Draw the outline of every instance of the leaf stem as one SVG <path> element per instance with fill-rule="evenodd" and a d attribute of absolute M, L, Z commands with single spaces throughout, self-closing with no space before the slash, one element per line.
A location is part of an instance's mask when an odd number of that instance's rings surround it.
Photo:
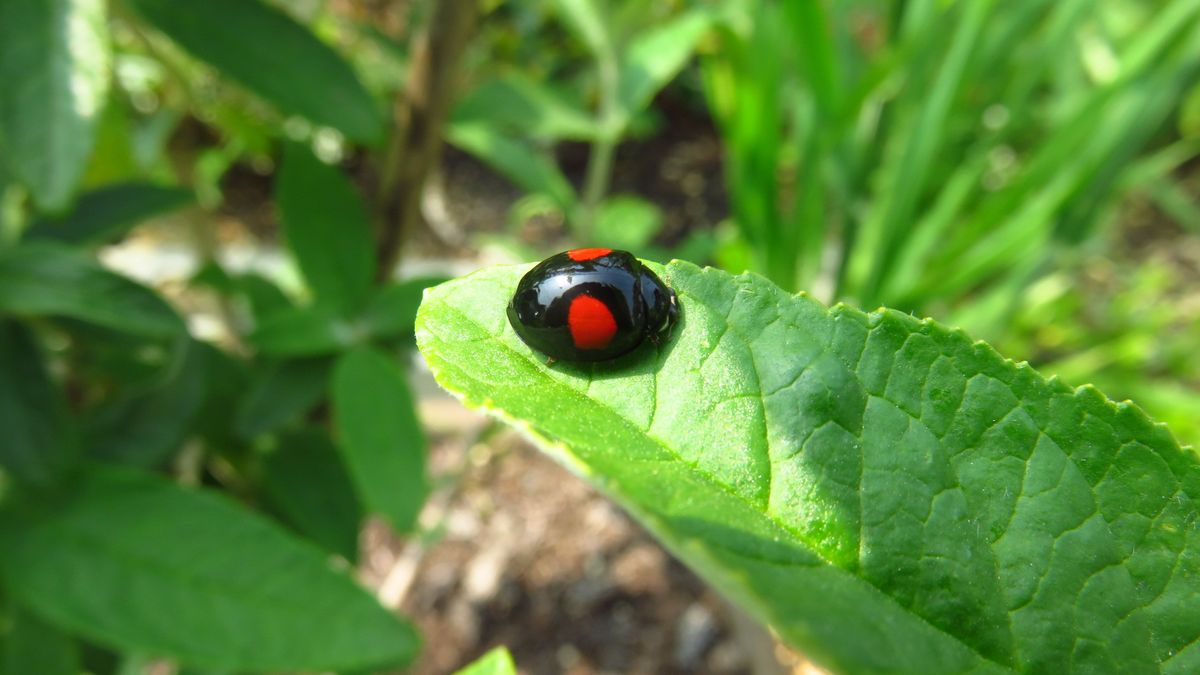
<path fill-rule="evenodd" d="M 581 243 L 592 243 L 597 212 L 609 189 L 611 182 L 616 146 L 628 122 L 621 113 L 618 100 L 620 78 L 618 57 L 610 44 L 596 55 L 600 84 L 600 133 L 593 142 L 589 155 L 580 210 L 576 219 L 576 234 Z"/>

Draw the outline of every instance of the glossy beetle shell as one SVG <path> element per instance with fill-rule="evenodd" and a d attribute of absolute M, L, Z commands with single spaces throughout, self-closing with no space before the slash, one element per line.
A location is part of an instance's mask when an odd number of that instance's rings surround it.
<path fill-rule="evenodd" d="M 534 267 L 521 279 L 507 310 L 510 325 L 527 345 L 555 360 L 574 361 L 604 361 L 629 353 L 647 340 L 657 342 L 666 338 L 678 316 L 675 294 L 659 277 L 626 251 L 607 249 L 576 249 L 551 256 Z"/>

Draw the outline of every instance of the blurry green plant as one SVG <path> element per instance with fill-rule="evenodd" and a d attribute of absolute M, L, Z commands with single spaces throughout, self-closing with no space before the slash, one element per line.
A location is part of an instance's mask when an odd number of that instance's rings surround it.
<path fill-rule="evenodd" d="M 1114 260 L 1094 255 L 1045 275 L 1027 290 L 1007 326 L 996 334 L 998 348 L 1032 355 L 1031 361 L 1044 373 L 1056 375 L 1068 382 L 1089 381 L 1113 395 L 1133 399 L 1167 423 L 1182 441 L 1200 445 L 1200 359 L 1196 359 L 1196 336 L 1200 335 L 1200 305 L 1193 279 L 1161 253 L 1137 266 L 1122 256 Z"/>
<path fill-rule="evenodd" d="M 1195 100 L 1200 100 L 1200 5 L 1190 0 L 1150 2 L 1103 1 L 857 2 L 756 1 L 725 4 L 715 49 L 703 51 L 702 67 L 708 98 L 726 148 L 734 237 L 726 237 L 715 252 L 716 262 L 733 271 L 753 268 L 789 290 L 806 289 L 825 299 L 936 315 L 986 337 L 1001 339 L 1030 299 L 1029 287 L 1085 252 L 1103 248 L 1116 206 L 1131 194 L 1142 193 L 1179 224 L 1199 234 L 1200 212 L 1178 181 L 1178 170 L 1200 154 Z M 1175 420 L 1198 415 L 1191 371 L 1181 360 L 1159 379 L 1114 353 L 1100 358 L 1093 356 L 1061 371 L 1072 383 L 1103 382 L 1114 393 L 1135 395 L 1158 417 Z M 1116 383 L 1099 370 L 1112 357 L 1127 362 L 1127 375 Z M 1119 339 L 1078 346 L 1122 351 Z M 1145 327 L 1118 320 L 1132 334 L 1149 335 Z M 1193 333 L 1175 327 L 1174 340 L 1194 341 Z M 1074 322 L 1068 332 L 1087 329 Z"/>
<path fill-rule="evenodd" d="M 1171 171 L 1200 151 L 1196 137 L 1178 139 L 1166 126 L 1200 73 L 1200 5 L 1190 0 L 1154 2 L 1094 1 L 939 2 L 932 0 L 834 3 L 757 0 L 728 4 L 719 27 L 720 47 L 703 59 L 706 90 L 728 151 L 728 180 L 740 245 L 723 254 L 763 273 L 786 289 L 815 288 L 822 297 L 912 310 L 939 311 L 958 323 L 957 311 L 969 305 L 971 328 L 983 331 L 1002 319 L 1023 287 L 1050 268 L 1062 251 L 1084 245 L 1096 235 L 1119 199 L 1133 189 L 1167 193 Z M 1143 159 L 1145 149 L 1157 146 L 1159 154 Z"/>
<path fill-rule="evenodd" d="M 78 672 L 82 655 L 99 649 L 125 655 L 129 664 L 148 655 L 194 666 L 236 671 L 345 670 L 399 666 L 413 659 L 419 642 L 414 630 L 359 587 L 346 572 L 358 555 L 358 534 L 366 515 L 379 515 L 399 533 L 412 533 L 426 493 L 425 446 L 403 364 L 411 354 L 414 316 L 428 279 L 396 282 L 381 268 L 375 207 L 342 170 L 317 158 L 382 147 L 389 132 L 382 101 L 363 86 L 353 67 L 305 25 L 260 0 L 129 0 L 113 3 L 114 17 L 103 0 L 0 0 L 0 189 L 4 192 L 0 249 L 0 570 L 3 581 L 3 672 L 54 675 Z M 157 292 L 102 267 L 94 254 L 147 219 L 198 202 L 208 213 L 192 214 L 195 250 L 203 265 L 191 281 L 188 303 L 209 301 L 220 308 L 223 336 L 211 344 L 193 338 L 184 319 Z M 288 294 L 264 275 L 226 270 L 213 229 L 225 173 L 241 162 L 272 164 L 282 143 L 274 196 L 287 249 L 304 283 L 299 294 Z M 168 138 L 186 135 L 189 117 L 209 124 L 224 137 L 165 152 Z"/>
<path fill-rule="evenodd" d="M 630 194 L 610 195 L 614 156 L 618 142 L 627 137 L 649 108 L 654 96 L 687 65 L 700 39 L 708 32 L 714 16 L 703 7 L 672 11 L 670 5 L 627 0 L 613 4 L 591 0 L 554 0 L 550 4 L 558 21 L 585 50 L 591 67 L 577 70 L 559 63 L 486 68 L 456 106 L 447 130 L 447 141 L 474 155 L 530 193 L 514 207 L 512 220 L 518 221 L 531 214 L 554 212 L 563 217 L 576 243 L 598 243 L 643 253 L 662 226 L 660 209 L 643 197 Z M 554 145 L 564 141 L 588 142 L 591 148 L 580 194 L 555 161 Z M 514 3 L 515 11 L 536 12 L 537 4 Z"/>

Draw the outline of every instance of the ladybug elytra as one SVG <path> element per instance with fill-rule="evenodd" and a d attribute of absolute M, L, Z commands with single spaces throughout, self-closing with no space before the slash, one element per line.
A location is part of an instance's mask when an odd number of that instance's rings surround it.
<path fill-rule="evenodd" d="M 666 339 L 678 317 L 677 296 L 660 278 L 627 251 L 604 248 L 583 248 L 559 253 L 544 260 L 523 276 L 507 309 L 508 319 L 516 333 L 527 345 L 554 360 L 575 361 L 604 361 L 626 354 L 647 340 L 657 344 Z"/>

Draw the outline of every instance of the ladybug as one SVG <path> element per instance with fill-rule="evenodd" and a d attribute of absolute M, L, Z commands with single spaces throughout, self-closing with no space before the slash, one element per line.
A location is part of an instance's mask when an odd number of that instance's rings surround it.
<path fill-rule="evenodd" d="M 567 251 L 551 256 L 534 267 L 521 279 L 507 310 L 509 320 L 517 335 L 530 347 L 547 355 L 550 363 L 556 360 L 583 362 L 606 361 L 628 353 L 647 340 L 658 345 L 668 337 L 679 315 L 676 294 L 660 278 L 628 252 L 606 248 L 581 248 Z"/>

